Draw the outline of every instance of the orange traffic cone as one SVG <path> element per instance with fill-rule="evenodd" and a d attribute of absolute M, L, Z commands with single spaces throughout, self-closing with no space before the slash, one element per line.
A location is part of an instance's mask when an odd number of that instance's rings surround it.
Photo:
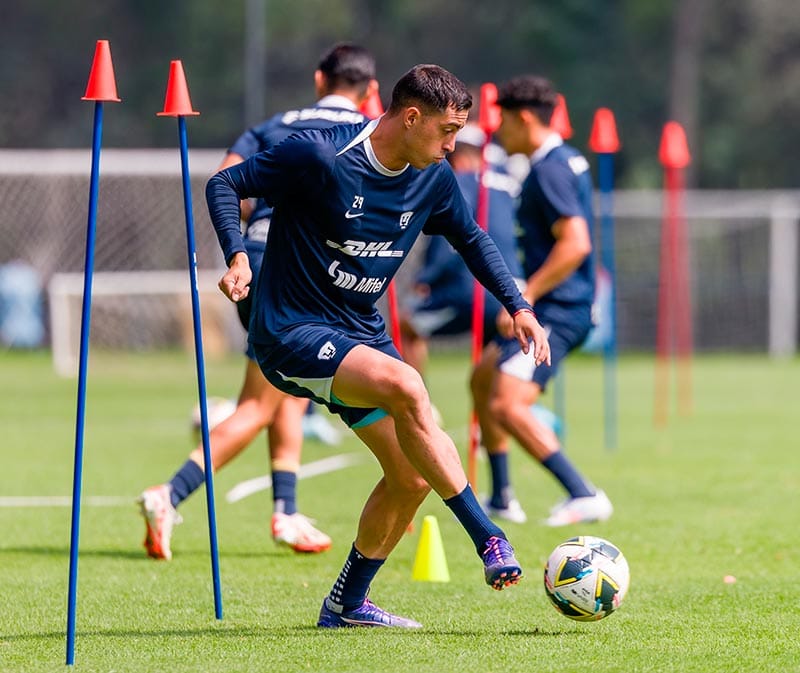
<path fill-rule="evenodd" d="M 157 116 L 178 116 L 199 115 L 200 113 L 193 110 L 190 98 L 186 79 L 182 64 L 180 60 L 172 60 L 170 66 L 170 70 L 165 99 L 164 107 L 162 111 L 157 113 Z"/>
<path fill-rule="evenodd" d="M 86 90 L 81 100 L 117 102 L 121 100 L 118 96 L 110 50 L 109 40 L 98 40 Z"/>

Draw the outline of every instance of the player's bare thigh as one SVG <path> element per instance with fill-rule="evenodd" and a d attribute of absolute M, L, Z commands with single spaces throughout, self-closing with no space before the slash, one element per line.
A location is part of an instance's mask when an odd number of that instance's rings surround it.
<path fill-rule="evenodd" d="M 379 407 L 389 411 L 398 404 L 407 404 L 412 403 L 426 408 L 430 415 L 429 399 L 421 377 L 417 371 L 407 364 L 369 346 L 359 345 L 350 350 L 339 365 L 333 380 L 332 392 L 337 399 L 350 406 Z"/>

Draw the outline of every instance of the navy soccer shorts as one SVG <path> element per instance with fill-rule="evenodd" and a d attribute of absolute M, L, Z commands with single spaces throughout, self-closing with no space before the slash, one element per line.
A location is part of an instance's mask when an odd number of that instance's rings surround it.
<path fill-rule="evenodd" d="M 587 337 L 592 326 L 591 305 L 581 305 L 569 306 L 547 303 L 537 303 L 534 308 L 537 318 L 546 331 L 551 351 L 551 365 L 535 365 L 532 348 L 527 355 L 523 353 L 516 338 L 506 339 L 499 336 L 492 341 L 499 346 L 501 353 L 496 366 L 500 371 L 520 379 L 533 381 L 544 391 L 547 383 L 556 371 L 559 364 L 569 352 L 579 347 Z"/>
<path fill-rule="evenodd" d="M 252 344 L 258 363 L 266 377 L 275 387 L 293 396 L 309 398 L 318 403 L 323 404 L 334 413 L 338 414 L 348 426 L 354 428 L 366 426 L 387 415 L 384 410 L 376 408 L 358 408 L 345 405 L 332 394 L 332 386 L 335 373 L 347 353 L 357 345 L 367 345 L 400 360 L 402 359 L 388 335 L 384 334 L 369 340 L 357 340 L 327 326 L 306 324 L 297 326 L 282 336 L 281 341 L 275 344 Z"/>

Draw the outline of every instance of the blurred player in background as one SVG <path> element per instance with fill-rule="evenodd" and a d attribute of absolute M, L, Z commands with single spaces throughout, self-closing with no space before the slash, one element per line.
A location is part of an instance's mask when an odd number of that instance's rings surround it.
<path fill-rule="evenodd" d="M 553 363 L 537 365 L 529 354 L 524 354 L 515 340 L 499 338 L 489 345 L 474 371 L 471 388 L 480 423 L 482 441 L 489 455 L 492 477 L 492 494 L 487 507 L 492 515 L 514 521 L 524 521 L 524 513 L 511 492 L 508 465 L 509 437 L 513 437 L 526 451 L 552 473 L 568 493 L 568 498 L 553 508 L 545 522 L 551 527 L 610 518 L 613 506 L 606 495 L 583 478 L 563 452 L 555 432 L 530 413 L 530 406 L 536 402 L 561 360 L 584 341 L 592 326 L 591 314 L 595 291 L 592 243 L 592 183 L 587 160 L 575 149 L 567 145 L 549 125 L 557 96 L 550 82 L 538 76 L 521 76 L 498 87 L 498 102 L 503 120 L 496 136 L 509 154 L 522 153 L 530 157 L 531 169 L 523 184 L 517 212 L 519 231 L 518 243 L 527 284 L 522 296 L 534 307 L 538 318 L 547 329 Z M 501 332 L 511 316 L 501 314 L 497 321 Z"/>
<path fill-rule="evenodd" d="M 467 334 L 472 328 L 472 312 L 474 288 L 474 278 L 461 257 L 443 236 L 428 239 L 422 265 L 416 276 L 411 297 L 406 301 L 401 318 L 401 329 L 404 359 L 424 376 L 428 355 L 428 341 L 433 336 Z M 514 199 L 519 192 L 519 183 L 496 164 L 490 165 L 484 176 L 489 195 L 488 232 L 520 287 L 524 287 L 521 270 L 516 252 L 514 230 Z M 454 151 L 447 155 L 460 189 L 471 210 L 473 217 L 477 217 L 477 208 L 482 151 L 486 140 L 486 134 L 478 125 L 469 123 L 458 133 Z M 484 301 L 484 339 L 487 343 L 496 333 L 496 317 L 502 306 L 487 290 Z"/>
<path fill-rule="evenodd" d="M 265 261 L 257 284 L 249 337 L 263 372 L 274 385 L 291 394 L 314 399 L 340 415 L 375 455 L 384 473 L 362 509 L 355 540 L 343 568 L 322 605 L 317 623 L 318 627 L 381 626 L 416 628 L 421 624 L 379 608 L 367 596 L 371 582 L 407 528 L 422 501 L 433 487 L 467 531 L 483 564 L 485 581 L 496 590 L 518 582 L 523 572 L 505 535 L 484 513 L 471 490 L 454 443 L 434 422 L 428 393 L 418 372 L 402 361 L 375 306 L 420 233 L 446 235 L 478 279 L 494 293 L 509 312 L 508 331 L 537 362 L 550 362 L 545 332 L 522 297 L 493 241 L 475 223 L 445 156 L 454 149 L 456 133 L 465 125 L 472 99 L 463 83 L 438 65 L 418 65 L 396 83 L 386 115 L 365 124 L 305 132 L 210 178 L 206 190 L 209 212 L 229 268 L 219 286 L 233 302 L 247 297 L 252 276 L 239 225 L 241 199 L 262 195 L 274 208 Z"/>
<path fill-rule="evenodd" d="M 215 472 L 236 456 L 266 427 L 268 431 L 274 510 L 271 521 L 272 536 L 276 543 L 287 545 L 298 552 L 321 552 L 331 547 L 331 539 L 313 526 L 312 521 L 297 511 L 296 485 L 302 447 L 304 418 L 310 400 L 285 395 L 266 380 L 257 363 L 252 345 L 248 344 L 245 377 L 234 413 L 213 428 L 209 436 L 212 462 Z M 241 163 L 255 154 L 275 146 L 294 132 L 364 122 L 367 118 L 358 111 L 360 104 L 378 90 L 374 57 L 365 48 L 348 43 L 336 45 L 323 55 L 314 74 L 314 80 L 318 101 L 313 107 L 279 113 L 242 134 L 229 150 L 219 170 Z M 149 488 L 138 498 L 146 526 L 145 548 L 152 558 L 171 559 L 171 537 L 173 525 L 182 521 L 175 508 L 204 483 L 203 450 L 200 444 L 168 483 Z M 247 221 L 242 242 L 253 273 L 254 289 L 265 251 L 272 210 L 263 199 L 258 199 L 253 208 L 248 200 L 241 203 L 241 218 Z M 252 294 L 236 304 L 242 324 L 248 330 L 254 298 Z M 324 439 L 331 439 L 329 429 Z"/>

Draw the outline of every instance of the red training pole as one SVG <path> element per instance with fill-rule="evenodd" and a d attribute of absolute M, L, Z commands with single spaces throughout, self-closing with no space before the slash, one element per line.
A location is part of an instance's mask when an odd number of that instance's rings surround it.
<path fill-rule="evenodd" d="M 662 223 L 660 261 L 656 350 L 655 423 L 660 426 L 666 425 L 669 402 L 669 356 L 676 351 L 678 355 L 678 398 L 681 411 L 686 412 L 691 406 L 690 362 L 692 347 L 692 322 L 688 266 L 688 248 L 683 210 L 683 198 L 685 191 L 684 170 L 691 160 L 683 128 L 677 122 L 671 121 L 664 125 L 659 152 L 659 159 L 664 167 L 664 215 Z"/>
<path fill-rule="evenodd" d="M 492 135 L 500 125 L 500 110 L 496 103 L 497 99 L 497 88 L 492 82 L 481 85 L 480 96 L 479 125 L 485 134 L 478 179 L 478 196 L 476 210 L 476 221 L 483 231 L 488 231 L 489 193 L 485 178 L 488 166 L 486 155 Z M 472 337 L 472 347 L 471 358 L 473 367 L 479 362 L 482 353 L 484 332 L 485 290 L 476 279 L 473 286 Z M 477 494 L 477 460 L 480 441 L 480 427 L 476 411 L 473 405 L 470 415 L 468 434 L 469 443 L 468 452 L 468 479 L 473 489 Z"/>

